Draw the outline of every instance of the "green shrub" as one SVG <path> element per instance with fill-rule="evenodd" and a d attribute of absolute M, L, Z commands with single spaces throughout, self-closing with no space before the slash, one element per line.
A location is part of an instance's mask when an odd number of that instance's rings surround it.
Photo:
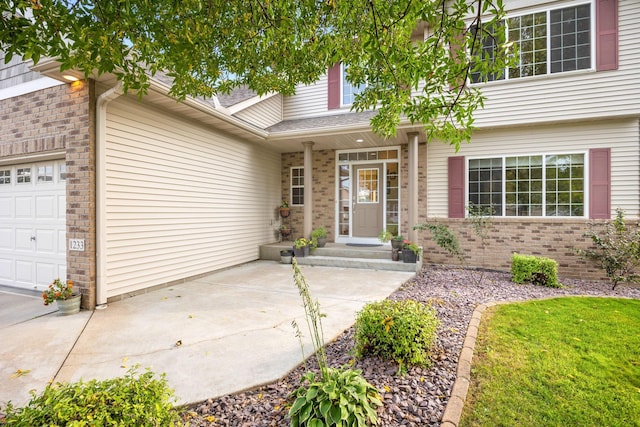
<path fill-rule="evenodd" d="M 557 273 L 558 265 L 556 261 L 552 259 L 544 257 L 540 257 L 529 255 L 523 255 L 515 253 L 512 257 L 511 266 L 512 280 L 516 283 L 523 283 L 527 282 L 548 287 L 558 288 L 563 286 L 557 281 Z"/>
<path fill-rule="evenodd" d="M 435 342 L 437 329 L 439 322 L 433 307 L 412 300 L 400 301 L 385 300 L 380 302 L 367 304 L 357 316 L 355 328 L 355 350 L 356 356 L 361 357 L 367 355 L 378 356 L 396 361 L 400 366 L 401 371 L 404 364 L 428 366 L 430 362 L 430 354 Z"/>
<path fill-rule="evenodd" d="M 137 367 L 133 367 L 122 377 L 100 381 L 96 380 L 64 384 L 47 385 L 44 391 L 38 396 L 32 390 L 32 398 L 26 407 L 16 409 L 10 402 L 6 409 L 6 418 L 3 422 L 8 426 L 71 426 L 75 427 L 86 426 L 176 426 L 181 425 L 178 413 L 173 407 L 170 401 L 174 399 L 172 390 L 169 389 L 163 374 L 159 379 L 154 379 L 154 373 L 148 370 L 144 374 L 137 375 Z"/>
<path fill-rule="evenodd" d="M 328 368 L 323 379 L 316 380 L 316 374 L 312 372 L 305 373 L 301 381 L 306 383 L 299 388 L 292 395 L 295 400 L 289 412 L 292 427 L 305 426 L 359 426 L 366 426 L 368 421 L 376 425 L 377 416 L 375 407 L 382 405 L 378 390 L 364 379 L 360 370 Z"/>
<path fill-rule="evenodd" d="M 640 228 L 638 224 L 632 225 L 625 224 L 623 210 L 617 209 L 616 219 L 612 221 L 606 221 L 599 229 L 597 224 L 589 224 L 589 229 L 584 235 L 590 238 L 594 244 L 594 248 L 578 250 L 578 254 L 584 258 L 594 262 L 603 269 L 613 285 L 612 290 L 621 282 L 636 283 L 640 280 L 638 272 L 640 268 Z"/>

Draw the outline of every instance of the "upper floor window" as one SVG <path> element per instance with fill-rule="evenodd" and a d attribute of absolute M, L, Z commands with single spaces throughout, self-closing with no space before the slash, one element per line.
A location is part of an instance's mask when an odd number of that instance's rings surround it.
<path fill-rule="evenodd" d="M 356 95 L 363 91 L 365 89 L 365 85 L 353 85 L 348 81 L 346 72 L 347 66 L 346 68 L 343 63 L 341 66 L 341 94 L 342 92 L 341 101 L 342 105 L 349 105 L 353 104 Z"/>
<path fill-rule="evenodd" d="M 304 167 L 291 167 L 291 205 L 304 205 Z"/>
<path fill-rule="evenodd" d="M 517 66 L 508 69 L 504 74 L 487 76 L 489 81 L 507 79 L 511 79 L 565 72 L 592 68 L 592 28 L 591 3 L 549 10 L 540 12 L 510 17 L 504 21 L 507 41 L 513 42 L 518 48 Z M 495 48 L 491 37 L 485 37 L 482 42 L 483 58 L 492 57 Z M 480 81 L 479 73 L 471 73 L 471 80 L 474 84 Z"/>
<path fill-rule="evenodd" d="M 585 215 L 585 154 L 546 155 L 538 155 L 474 159 L 469 160 L 468 171 L 468 200 L 479 207 L 488 208 L 497 216 L 557 216 L 568 217 Z"/>

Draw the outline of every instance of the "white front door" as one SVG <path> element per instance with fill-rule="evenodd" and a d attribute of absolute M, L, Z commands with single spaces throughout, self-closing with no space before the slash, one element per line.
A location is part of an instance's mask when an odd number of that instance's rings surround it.
<path fill-rule="evenodd" d="M 0 285 L 42 290 L 55 278 L 66 279 L 66 182 L 64 160 L 52 160 L 50 161 L 8 166 L 0 166 Z"/>

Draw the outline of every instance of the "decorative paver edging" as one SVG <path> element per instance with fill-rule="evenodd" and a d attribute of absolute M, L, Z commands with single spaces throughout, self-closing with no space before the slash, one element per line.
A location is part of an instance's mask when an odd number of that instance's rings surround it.
<path fill-rule="evenodd" d="M 471 364 L 476 341 L 478 334 L 482 313 L 488 308 L 496 305 L 513 303 L 515 301 L 498 301 L 481 304 L 477 306 L 473 313 L 468 327 L 467 332 L 459 358 L 455 381 L 447 404 L 442 418 L 441 427 L 457 427 L 459 424 L 463 408 L 470 384 L 471 376 Z"/>

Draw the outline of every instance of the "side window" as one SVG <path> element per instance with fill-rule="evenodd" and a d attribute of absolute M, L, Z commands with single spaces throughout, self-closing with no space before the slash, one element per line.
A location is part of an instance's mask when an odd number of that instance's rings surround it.
<path fill-rule="evenodd" d="M 291 177 L 291 205 L 304 205 L 304 167 L 292 167 L 290 175 Z"/>

